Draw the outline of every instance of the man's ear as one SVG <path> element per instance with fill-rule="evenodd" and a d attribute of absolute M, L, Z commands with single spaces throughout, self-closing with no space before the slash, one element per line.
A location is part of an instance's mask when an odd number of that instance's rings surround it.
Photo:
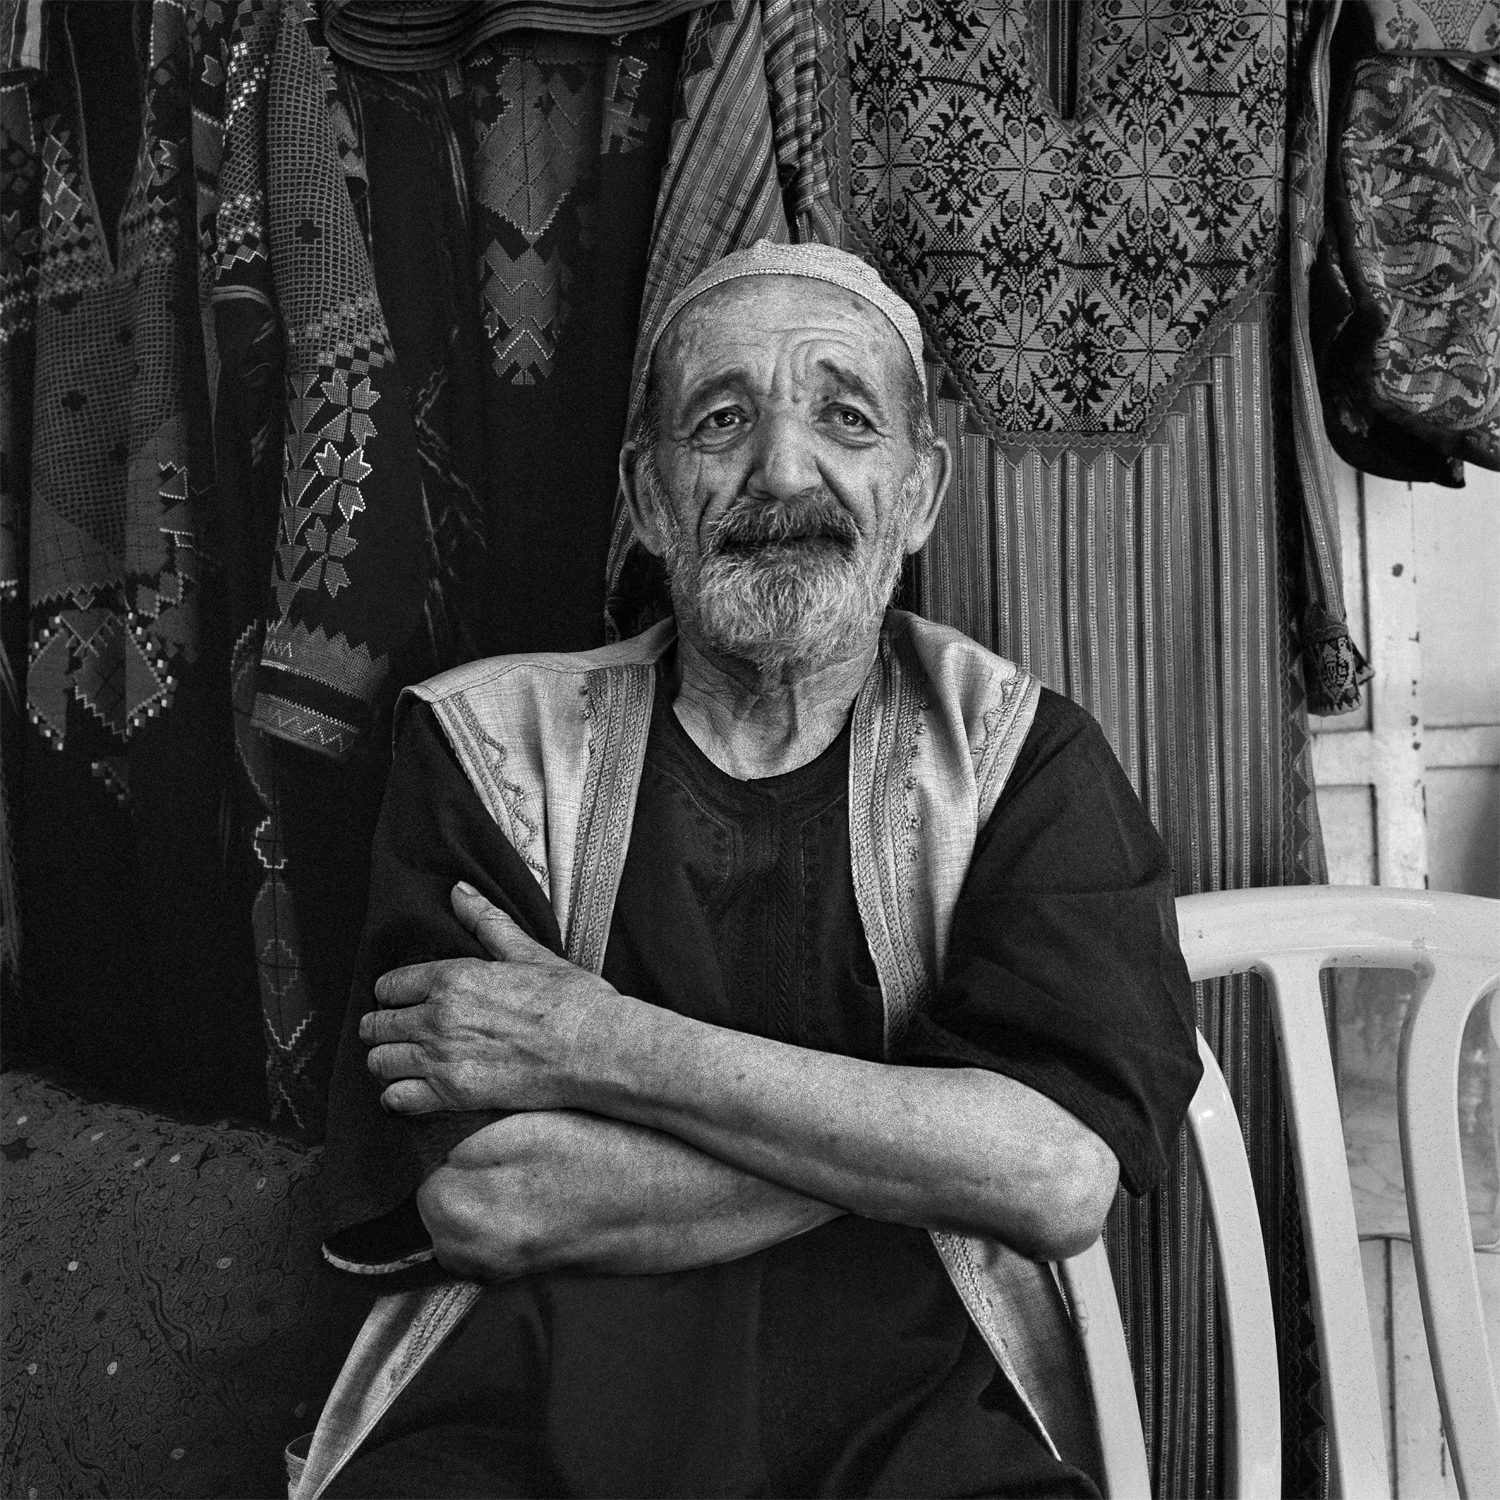
<path fill-rule="evenodd" d="M 654 556 L 661 557 L 665 552 L 665 542 L 661 532 L 661 520 L 656 508 L 645 500 L 639 478 L 640 464 L 647 460 L 641 445 L 634 438 L 624 444 L 620 452 L 618 467 L 619 485 L 636 538 L 645 549 Z"/>
<path fill-rule="evenodd" d="M 943 438 L 936 438 L 931 452 L 923 462 L 925 472 L 922 492 L 915 507 L 909 524 L 905 548 L 907 555 L 914 555 L 925 544 L 934 527 L 949 485 L 952 469 L 952 457 L 950 447 Z"/>

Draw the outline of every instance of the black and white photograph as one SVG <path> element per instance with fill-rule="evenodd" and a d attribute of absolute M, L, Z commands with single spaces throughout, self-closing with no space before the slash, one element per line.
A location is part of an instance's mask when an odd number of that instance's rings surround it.
<path fill-rule="evenodd" d="M 0 0 L 0 1500 L 1035 1500 L 1497 1500 L 1500 1483 L 1500 0 Z"/>

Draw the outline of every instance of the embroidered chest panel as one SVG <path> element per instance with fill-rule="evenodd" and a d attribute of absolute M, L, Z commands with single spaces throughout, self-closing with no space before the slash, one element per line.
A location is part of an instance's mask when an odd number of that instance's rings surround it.
<path fill-rule="evenodd" d="M 28 578 L 19 557 L 23 527 L 10 528 L 18 555 L 0 570 L 18 592 L 25 578 L 32 610 L 26 709 L 41 735 L 60 752 L 83 727 L 72 704 L 86 708 L 90 767 L 124 806 L 129 802 L 128 744 L 139 731 L 172 706 L 180 682 L 198 657 L 203 517 L 213 506 L 208 412 L 189 379 L 196 319 L 179 315 L 193 274 L 188 33 L 179 9 L 161 4 L 152 10 L 140 149 L 118 226 L 117 252 L 112 258 L 84 156 L 81 90 L 69 67 L 59 65 L 30 85 L 6 90 L 5 171 L 7 274 L 4 343 L 30 325 L 34 290 L 35 372 L 30 487 L 24 501 L 29 530 Z M 60 27 L 53 55 L 72 45 Z"/>
<path fill-rule="evenodd" d="M 559 336 L 570 317 L 573 275 L 569 253 L 593 249 L 599 168 L 603 157 L 633 153 L 644 142 L 647 124 L 638 100 L 642 79 L 661 46 L 655 33 L 613 39 L 524 33 L 476 48 L 462 65 L 462 85 L 473 134 L 472 186 L 481 250 L 479 276 L 484 301 L 483 319 L 495 374 L 506 383 L 535 386 L 551 374 Z"/>
<path fill-rule="evenodd" d="M 961 6 L 926 0 L 841 0 L 842 43 L 849 93 L 841 122 L 841 198 L 852 227 L 924 314 L 927 331 L 992 435 L 1114 436 L 1149 430 L 1202 350 L 1279 251 L 1287 58 L 1284 16 L 1269 0 L 1207 0 L 1187 6 L 1156 0 L 1100 0 L 1082 9 L 1076 118 L 1063 119 L 1040 82 L 1044 61 L 1027 0 L 978 0 Z"/>

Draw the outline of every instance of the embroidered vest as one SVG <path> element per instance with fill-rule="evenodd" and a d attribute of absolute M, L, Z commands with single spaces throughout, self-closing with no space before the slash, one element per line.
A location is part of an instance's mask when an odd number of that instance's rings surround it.
<path fill-rule="evenodd" d="M 998 800 L 1032 721 L 1041 689 L 1038 681 L 954 631 L 898 611 L 888 613 L 875 661 L 853 707 L 849 771 L 850 844 L 856 900 L 884 998 L 887 1050 L 913 1014 L 927 1004 L 943 975 L 951 918 L 978 834 Z M 600 971 L 629 840 L 649 728 L 658 660 L 676 638 L 670 619 L 626 642 L 587 653 L 498 658 L 466 665 L 407 692 L 431 705 L 463 768 L 491 815 L 549 895 L 570 961 Z M 934 1245 L 966 1309 L 1054 1454 L 1096 1472 L 1094 1427 L 1076 1338 L 1051 1270 L 985 1238 L 933 1230 Z M 464 1316 L 482 1290 L 477 1283 L 458 1281 L 380 1299 L 360 1332 L 321 1417 L 294 1500 L 312 1500 L 351 1456 L 422 1363 Z"/>

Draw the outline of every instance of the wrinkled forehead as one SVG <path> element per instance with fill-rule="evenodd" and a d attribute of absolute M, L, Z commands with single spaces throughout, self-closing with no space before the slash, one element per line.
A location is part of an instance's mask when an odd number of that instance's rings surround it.
<path fill-rule="evenodd" d="M 722 366 L 770 376 L 780 366 L 797 378 L 804 378 L 832 363 L 850 370 L 866 381 L 898 393 L 911 359 L 902 338 L 885 314 L 870 302 L 842 286 L 795 275 L 762 275 L 729 281 L 708 290 L 681 309 L 659 337 L 652 370 L 661 390 L 676 393 Z"/>

